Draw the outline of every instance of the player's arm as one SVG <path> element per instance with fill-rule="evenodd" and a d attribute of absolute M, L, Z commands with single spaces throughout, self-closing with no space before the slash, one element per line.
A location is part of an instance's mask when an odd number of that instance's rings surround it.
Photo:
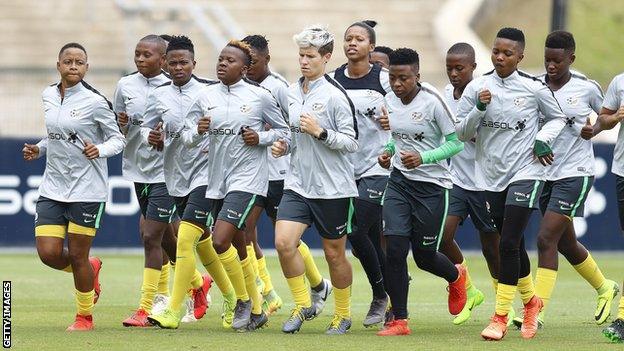
<path fill-rule="evenodd" d="M 126 108 L 124 100 L 122 87 L 119 81 L 114 94 L 112 105 L 113 103 L 113 109 L 117 117 L 117 122 L 121 131 L 125 135 L 127 135 L 129 127 L 129 120 L 128 116 L 126 112 Z"/>
<path fill-rule="evenodd" d="M 263 122 L 270 125 L 271 129 L 264 131 L 257 132 L 258 136 L 258 145 L 265 146 L 269 146 L 279 139 L 283 139 L 288 145 L 290 142 L 290 131 L 282 110 L 276 98 L 268 92 L 261 94 L 262 100 L 262 112 Z"/>
<path fill-rule="evenodd" d="M 96 107 L 94 111 L 94 118 L 102 131 L 104 136 L 104 140 L 102 143 L 95 145 L 99 152 L 99 158 L 106 158 L 111 157 L 123 151 L 126 144 L 126 139 L 121 133 L 117 124 L 113 110 L 109 106 L 107 102 L 103 99 L 98 99 Z"/>
<path fill-rule="evenodd" d="M 446 105 L 440 102 L 436 106 L 434 110 L 434 118 L 440 130 L 445 136 L 445 142 L 436 149 L 424 151 L 421 155 L 423 165 L 424 164 L 432 164 L 449 158 L 462 151 L 464 147 L 463 142 L 458 139 L 455 130 L 455 119 L 451 112 Z"/>
<path fill-rule="evenodd" d="M 455 127 L 457 138 L 462 141 L 468 141 L 472 139 L 476 136 L 479 126 L 484 117 L 485 117 L 487 106 L 491 101 L 491 93 L 487 90 L 485 90 L 478 92 L 473 88 L 475 85 L 469 83 L 460 100 L 457 111 L 457 115 L 460 121 Z"/>
<path fill-rule="evenodd" d="M 323 144 L 331 149 L 346 152 L 355 152 L 358 148 L 358 144 L 356 130 L 357 127 L 354 112 L 351 108 L 346 96 L 342 95 L 334 95 L 331 100 L 330 112 L 336 126 L 336 130 L 324 130 L 327 134 L 326 140 L 320 140 Z M 319 130 L 317 135 L 313 135 L 317 138 L 320 138 L 323 131 Z"/>
<path fill-rule="evenodd" d="M 617 124 L 624 120 L 624 106 L 621 106 L 622 102 L 619 95 L 620 88 L 618 82 L 618 77 L 615 77 L 609 85 L 603 101 L 603 105 L 597 120 L 593 127 L 593 134 L 594 136 L 600 133 L 601 131 L 613 129 Z"/>

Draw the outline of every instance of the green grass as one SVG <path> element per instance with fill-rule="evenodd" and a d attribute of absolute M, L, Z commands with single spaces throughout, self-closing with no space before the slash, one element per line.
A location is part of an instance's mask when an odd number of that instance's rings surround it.
<path fill-rule="evenodd" d="M 353 328 L 347 336 L 331 337 L 322 335 L 334 309 L 332 298 L 321 316 L 305 324 L 301 332 L 295 335 L 283 335 L 279 329 L 291 306 L 291 298 L 275 257 L 271 257 L 268 262 L 276 289 L 286 302 L 285 307 L 272 317 L 267 328 L 254 333 L 240 334 L 222 329 L 220 324 L 221 298 L 216 288 L 212 290 L 213 304 L 204 318 L 195 324 L 182 324 L 178 330 L 142 329 L 129 329 L 121 326 L 121 322 L 136 306 L 138 300 L 143 259 L 139 256 L 104 255 L 101 277 L 103 291 L 94 313 L 96 331 L 89 333 L 65 333 L 65 329 L 72 321 L 75 313 L 72 280 L 69 274 L 51 270 L 40 263 L 35 255 L 1 254 L 0 259 L 2 280 L 12 280 L 13 314 L 13 348 L 17 350 L 205 350 L 382 350 L 391 346 L 394 350 L 422 349 L 433 350 L 589 350 L 622 348 L 609 344 L 601 334 L 602 327 L 593 322 L 596 295 L 593 289 L 575 273 L 566 262 L 562 262 L 558 281 L 546 319 L 546 328 L 540 331 L 534 340 L 522 340 L 518 331 L 511 330 L 501 343 L 483 342 L 479 335 L 493 312 L 493 289 L 481 256 L 472 256 L 467 259 L 474 284 L 486 293 L 486 301 L 474 312 L 472 320 L 461 326 L 453 326 L 451 316 L 447 313 L 445 282 L 419 270 L 410 262 L 412 280 L 409 299 L 411 336 L 405 337 L 383 338 L 375 336 L 375 330 L 365 329 L 361 323 L 371 297 L 370 288 L 359 264 L 354 260 L 353 313 Z M 595 255 L 606 276 L 621 280 L 621 255 Z M 317 261 L 323 273 L 327 275 L 327 267 L 320 257 Z M 612 310 L 616 314 L 617 300 Z"/>

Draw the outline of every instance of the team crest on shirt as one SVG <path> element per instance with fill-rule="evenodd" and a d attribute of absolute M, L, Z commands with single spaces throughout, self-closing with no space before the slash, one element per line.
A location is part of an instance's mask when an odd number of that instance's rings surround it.
<path fill-rule="evenodd" d="M 323 109 L 324 105 L 321 103 L 314 103 L 312 106 L 312 110 L 316 112 L 321 111 Z"/>
<path fill-rule="evenodd" d="M 520 107 L 524 106 L 526 102 L 526 98 L 522 97 L 518 97 L 514 99 L 514 104 L 516 107 Z"/>
<path fill-rule="evenodd" d="M 571 96 L 571 97 L 566 98 L 566 102 L 570 105 L 573 106 L 577 106 L 579 102 L 579 97 L 575 96 Z"/>
<path fill-rule="evenodd" d="M 70 117 L 73 118 L 79 118 L 81 117 L 81 113 L 80 110 L 74 109 L 73 108 L 70 112 Z"/>
<path fill-rule="evenodd" d="M 247 105 L 242 105 L 240 108 L 240 112 L 244 113 L 248 113 L 252 110 L 251 106 Z"/>
<path fill-rule="evenodd" d="M 415 113 L 414 111 L 411 115 L 412 120 L 416 121 L 417 122 L 422 121 L 424 117 L 422 113 L 417 111 Z"/>

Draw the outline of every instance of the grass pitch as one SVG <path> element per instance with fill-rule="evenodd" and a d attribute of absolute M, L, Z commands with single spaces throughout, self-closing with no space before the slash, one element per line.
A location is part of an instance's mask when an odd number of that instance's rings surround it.
<path fill-rule="evenodd" d="M 401 337 L 376 337 L 376 328 L 366 329 L 361 324 L 371 298 L 370 288 L 359 263 L 353 259 L 354 279 L 352 303 L 353 327 L 348 335 L 331 337 L 323 334 L 333 311 L 333 301 L 331 297 L 323 314 L 314 320 L 305 323 L 300 334 L 286 335 L 281 332 L 281 324 L 292 308 L 291 297 L 275 256 L 267 259 L 275 287 L 285 302 L 285 306 L 270 318 L 268 327 L 257 332 L 241 334 L 222 329 L 220 321 L 221 297 L 215 285 L 211 291 L 213 302 L 205 317 L 196 323 L 182 324 L 178 330 L 164 330 L 155 328 L 139 329 L 124 328 L 121 323 L 138 304 L 143 258 L 137 255 L 101 255 L 104 263 L 100 278 L 104 290 L 94 312 L 96 331 L 88 333 L 68 333 L 64 330 L 73 320 L 75 311 L 71 275 L 45 267 L 34 254 L 4 254 L 0 255 L 0 279 L 12 281 L 12 348 L 16 350 L 146 350 L 302 350 L 423 350 L 599 350 L 622 349 L 622 345 L 611 345 L 601 334 L 602 326 L 598 326 L 592 321 L 597 294 L 585 281 L 581 279 L 565 260 L 561 260 L 559 277 L 546 317 L 546 325 L 533 340 L 522 340 L 519 331 L 511 330 L 502 342 L 485 342 L 479 335 L 493 312 L 494 293 L 483 258 L 476 255 L 468 256 L 470 273 L 475 285 L 485 293 L 486 301 L 474 311 L 472 319 L 462 326 L 454 326 L 446 304 L 446 283 L 440 279 L 417 269 L 410 259 L 410 269 L 413 279 L 410 287 L 409 304 L 411 336 Z M 607 277 L 621 282 L 621 254 L 598 254 L 594 256 Z M 327 268 L 323 259 L 317 256 L 317 262 L 322 273 L 327 276 Z M 617 299 L 612 308 L 612 315 L 617 314 Z M 516 302 L 516 310 L 520 311 L 519 296 Z"/>

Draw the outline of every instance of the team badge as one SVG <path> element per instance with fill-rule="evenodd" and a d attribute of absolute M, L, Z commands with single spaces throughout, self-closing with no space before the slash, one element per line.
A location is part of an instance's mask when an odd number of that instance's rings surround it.
<path fill-rule="evenodd" d="M 70 112 L 70 117 L 73 118 L 80 118 L 81 114 L 80 110 L 74 109 L 73 108 Z"/>
<path fill-rule="evenodd" d="M 576 96 L 572 96 L 567 98 L 566 97 L 566 101 L 569 105 L 574 106 L 578 105 L 579 101 L 579 98 Z"/>
<path fill-rule="evenodd" d="M 314 103 L 312 106 L 312 110 L 316 112 L 321 111 L 323 109 L 324 105 L 321 103 Z"/>
<path fill-rule="evenodd" d="M 520 107 L 524 106 L 526 102 L 526 98 L 522 97 L 518 97 L 514 99 L 514 104 L 516 107 Z"/>
<path fill-rule="evenodd" d="M 240 108 L 240 112 L 245 113 L 249 113 L 251 110 L 252 109 L 251 106 L 247 105 L 242 105 Z"/>
<path fill-rule="evenodd" d="M 411 115 L 412 120 L 416 121 L 417 122 L 421 121 L 424 118 L 422 113 L 417 111 L 418 112 L 413 112 Z"/>

